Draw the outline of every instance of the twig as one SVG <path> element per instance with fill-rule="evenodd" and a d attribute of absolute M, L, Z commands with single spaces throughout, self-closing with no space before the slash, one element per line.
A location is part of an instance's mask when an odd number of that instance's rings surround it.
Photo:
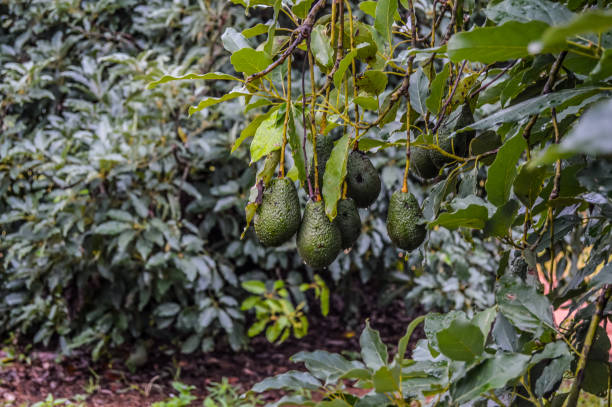
<path fill-rule="evenodd" d="M 302 144 L 305 163 L 306 177 L 308 188 L 309 195 L 310 199 L 313 199 L 313 191 L 312 184 L 310 179 L 308 166 L 308 161 L 306 151 L 307 129 L 305 111 L 306 107 L 305 84 L 305 68 L 308 58 L 304 58 L 302 66 L 301 84 L 302 92 L 302 114 L 303 136 L 303 140 Z M 316 145 L 315 148 L 316 151 Z"/>
<path fill-rule="evenodd" d="M 446 34 L 444 36 L 442 44 L 444 44 L 448 42 L 452 33 L 453 27 L 455 26 L 458 12 L 459 4 L 462 3 L 458 0 L 455 0 L 452 11 L 451 15 L 451 19 L 448 25 Z"/>
<path fill-rule="evenodd" d="M 401 193 L 408 193 L 408 179 L 411 153 L 410 148 L 410 124 L 411 104 L 409 92 L 406 92 L 406 146 L 406 160 Z M 412 49 L 416 48 L 417 44 L 416 31 L 416 18 L 413 4 L 413 0 L 408 0 L 411 26 L 411 33 Z M 413 67 L 413 62 L 415 58 L 414 54 L 408 58 L 408 71 L 404 80 L 409 84 L 409 79 L 412 73 Z"/>
<path fill-rule="evenodd" d="M 590 323 L 582 350 L 577 366 L 575 379 L 570 390 L 569 395 L 563 404 L 563 407 L 572 407 L 576 406 L 580 392 L 582 383 L 584 379 L 585 369 L 589 353 L 595 338 L 596 329 L 602 318 L 604 310 L 612 292 L 612 289 L 610 285 L 606 285 L 602 290 L 596 305 L 596 310 L 590 322 Z"/>
<path fill-rule="evenodd" d="M 467 60 L 463 62 L 463 63 L 459 71 L 453 88 L 450 95 L 446 100 L 440 113 L 440 116 L 432 132 L 435 135 L 440 126 L 444 120 L 446 115 L 446 111 L 455 94 L 459 84 L 461 80 L 461 75 L 466 64 Z"/>
<path fill-rule="evenodd" d="M 292 54 L 301 42 L 305 39 L 309 39 L 315 22 L 316 14 L 326 5 L 326 0 L 319 0 L 312 8 L 300 26 L 295 29 L 293 33 L 297 36 L 294 39 L 280 57 L 266 68 L 263 71 L 253 74 L 246 78 L 246 83 L 249 83 L 266 75 L 285 61 L 288 56 Z"/>
<path fill-rule="evenodd" d="M 474 97 L 478 94 L 486 89 L 494 83 L 505 74 L 508 70 L 512 68 L 516 63 L 511 64 L 505 68 L 488 83 L 481 86 L 475 91 L 471 94 L 469 96 L 470 99 Z"/>
<path fill-rule="evenodd" d="M 291 74 L 292 69 L 291 66 L 291 55 L 288 58 L 287 88 L 286 111 L 284 120 L 283 125 L 282 142 L 280 162 L 280 178 L 284 178 L 285 174 L 285 153 L 287 141 L 287 133 L 288 123 L 290 115 L 291 105 L 291 89 L 292 85 Z"/>

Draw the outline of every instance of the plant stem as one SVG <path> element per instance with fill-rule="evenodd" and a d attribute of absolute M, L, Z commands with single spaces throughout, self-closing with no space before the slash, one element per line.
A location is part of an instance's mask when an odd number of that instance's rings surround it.
<path fill-rule="evenodd" d="M 305 19 L 303 21 L 301 25 L 294 30 L 295 39 L 290 44 L 280 57 L 266 68 L 263 70 L 247 77 L 246 82 L 248 83 L 253 81 L 266 75 L 285 61 L 295 50 L 304 39 L 309 39 L 313 27 L 315 22 L 316 15 L 326 4 L 326 0 L 319 0 L 312 8 Z"/>
<path fill-rule="evenodd" d="M 306 108 L 305 82 L 305 70 L 307 59 L 305 57 L 302 66 L 301 84 L 302 96 L 302 115 L 303 135 L 303 139 L 302 144 L 305 164 L 306 176 L 307 183 L 308 187 L 309 198 L 312 200 L 314 197 L 312 185 L 309 174 L 308 165 L 308 161 L 306 151 L 307 129 L 305 110 Z"/>
<path fill-rule="evenodd" d="M 291 88 L 292 84 L 291 75 L 291 56 L 289 56 L 287 60 L 288 62 L 287 87 L 286 112 L 283 127 L 281 152 L 280 163 L 280 178 L 284 178 L 285 174 L 285 153 L 287 141 L 287 131 L 290 114 L 291 106 Z"/>
<path fill-rule="evenodd" d="M 612 286 L 607 285 L 603 287 L 596 305 L 596 310 L 590 322 L 589 326 L 576 371 L 576 377 L 573 383 L 568 396 L 563 405 L 563 407 L 575 407 L 577 403 L 585 373 L 585 369 L 589 353 L 591 349 L 595 336 L 596 330 L 602 318 L 604 310 L 612 292 Z"/>

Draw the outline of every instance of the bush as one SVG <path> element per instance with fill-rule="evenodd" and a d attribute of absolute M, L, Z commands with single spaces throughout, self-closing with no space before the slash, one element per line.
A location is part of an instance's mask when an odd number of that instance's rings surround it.
<path fill-rule="evenodd" d="M 178 341 L 183 351 L 208 350 L 227 340 L 235 350 L 246 343 L 246 317 L 239 304 L 247 295 L 239 282 L 260 279 L 272 284 L 278 273 L 292 286 L 313 282 L 312 270 L 305 270 L 291 243 L 278 249 L 262 249 L 250 230 L 242 241 L 244 209 L 257 168 L 249 165 L 244 145 L 230 155 L 229 150 L 257 109 L 243 115 L 241 102 L 235 100 L 186 117 L 185 112 L 202 95 L 222 96 L 230 87 L 222 82 L 189 83 L 177 82 L 147 91 L 146 84 L 166 73 L 180 75 L 189 72 L 226 71 L 231 68 L 225 46 L 231 49 L 231 36 L 222 36 L 267 18 L 265 11 L 247 18 L 241 9 L 220 1 L 131 0 L 87 2 L 64 0 L 53 2 L 14 1 L 0 5 L 0 122 L 0 256 L 0 335 L 15 332 L 45 345 L 59 343 L 65 352 L 83 345 L 93 346 L 95 358 L 104 348 L 149 338 Z M 384 219 L 389 195 L 401 181 L 401 173 L 393 164 L 403 153 L 391 149 L 374 160 L 383 175 L 383 194 L 375 205 L 361 214 L 365 230 L 351 253 L 341 256 L 330 268 L 327 282 L 348 304 L 346 310 L 357 312 L 360 298 L 351 294 L 352 284 L 373 284 L 401 297 L 415 287 L 414 277 L 404 269 L 405 262 L 389 244 Z M 432 306 L 447 306 L 448 291 L 457 292 L 452 304 L 470 308 L 471 297 L 489 305 L 490 301 L 484 293 L 494 280 L 490 271 L 476 267 L 460 277 L 461 284 L 427 283 L 409 294 L 408 299 L 425 290 Z M 485 281 L 474 294 L 463 290 L 476 275 Z M 467 247 L 450 236 L 445 236 L 444 251 Z M 420 282 L 428 279 L 429 271 L 413 259 Z M 399 271 L 391 275 L 376 272 L 382 268 Z M 307 298 L 293 292 L 294 304 Z"/>

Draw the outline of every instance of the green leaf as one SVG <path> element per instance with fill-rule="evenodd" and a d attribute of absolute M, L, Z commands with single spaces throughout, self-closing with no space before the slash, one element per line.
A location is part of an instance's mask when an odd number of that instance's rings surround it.
<path fill-rule="evenodd" d="M 340 89 L 342 81 L 345 75 L 347 70 L 351 63 L 357 55 L 358 51 L 357 49 L 353 49 L 353 50 L 343 57 L 339 64 L 337 71 L 334 73 L 333 78 L 334 85 L 336 89 Z"/>
<path fill-rule="evenodd" d="M 544 31 L 540 38 L 534 39 L 533 43 L 529 45 L 529 51 L 533 54 L 535 54 L 555 48 L 564 46 L 567 39 L 573 37 L 583 34 L 592 33 L 602 33 L 612 29 L 612 10 L 591 10 L 578 15 L 568 22 L 564 24 L 551 27 Z"/>
<path fill-rule="evenodd" d="M 442 354 L 453 360 L 468 362 L 472 362 L 476 358 L 481 355 L 484 349 L 484 337 L 479 327 L 466 321 L 454 320 L 449 327 L 437 333 L 438 347 Z"/>
<path fill-rule="evenodd" d="M 439 72 L 431 82 L 430 91 L 429 97 L 427 97 L 426 102 L 427 109 L 434 114 L 438 114 L 441 107 L 443 94 L 445 89 L 446 83 L 450 74 L 450 64 L 445 64 L 441 72 Z"/>
<path fill-rule="evenodd" d="M 519 205 L 517 201 L 512 199 L 508 201 L 503 205 L 498 207 L 493 217 L 486 222 L 484 230 L 485 234 L 488 236 L 504 237 L 510 235 L 510 229 L 517 214 L 518 213 Z"/>
<path fill-rule="evenodd" d="M 259 393 L 271 390 L 293 390 L 300 391 L 304 389 L 309 390 L 317 390 L 321 387 L 321 383 L 317 379 L 307 372 L 294 371 L 291 371 L 272 377 L 267 378 L 253 386 L 252 391 Z"/>
<path fill-rule="evenodd" d="M 168 303 L 163 303 L 158 306 L 157 307 L 154 311 L 154 314 L 159 317 L 170 317 L 174 316 L 180 312 L 181 308 L 179 304 L 172 302 L 166 302 Z"/>
<path fill-rule="evenodd" d="M 122 232 L 127 230 L 132 229 L 132 225 L 129 223 L 114 221 L 109 221 L 98 225 L 95 229 L 95 233 L 103 235 L 116 235 Z"/>
<path fill-rule="evenodd" d="M 523 165 L 520 170 L 513 184 L 514 188 L 514 193 L 523 204 L 529 208 L 532 208 L 538 196 L 542 190 L 544 180 L 552 174 L 552 170 L 549 166 L 533 167 L 527 165 Z"/>
<path fill-rule="evenodd" d="M 253 281 L 246 281 L 241 284 L 242 288 L 247 291 L 254 294 L 261 295 L 266 293 L 267 291 L 265 284 L 263 281 L 255 280 L 251 280 Z"/>
<path fill-rule="evenodd" d="M 491 327 L 496 316 L 496 307 L 490 307 L 486 309 L 475 314 L 472 320 L 472 323 L 479 327 L 483 335 L 483 347 L 485 344 L 488 336 L 491 330 Z"/>
<path fill-rule="evenodd" d="M 221 37 L 222 43 L 224 48 L 230 53 L 234 53 L 244 48 L 251 48 L 250 43 L 246 40 L 245 36 L 237 31 L 232 27 L 227 27 Z"/>
<path fill-rule="evenodd" d="M 426 104 L 427 92 L 428 94 L 429 81 L 423 70 L 419 67 L 416 72 L 413 73 L 410 78 L 409 94 L 410 96 L 411 108 L 423 116 L 427 111 Z"/>
<path fill-rule="evenodd" d="M 267 33 L 269 28 L 267 24 L 259 23 L 252 27 L 246 29 L 242 31 L 242 35 L 246 38 L 250 38 Z M 244 47 L 239 48 L 240 49 Z"/>
<path fill-rule="evenodd" d="M 405 333 L 402 337 L 398 343 L 398 347 L 397 356 L 399 363 L 403 360 L 411 337 L 416 327 L 425 320 L 425 316 L 420 316 L 422 317 L 418 317 L 411 321 L 407 328 Z"/>
<path fill-rule="evenodd" d="M 568 89 L 532 98 L 520 103 L 518 103 L 475 122 L 457 131 L 460 132 L 471 130 L 489 130 L 503 123 L 512 122 L 523 120 L 530 115 L 542 112 L 547 109 L 561 105 L 571 105 L 573 98 L 592 92 L 598 92 L 601 90 L 596 87 L 581 87 L 583 88 Z"/>
<path fill-rule="evenodd" d="M 282 142 L 282 134 L 283 130 L 282 125 L 278 121 L 278 111 L 276 111 L 263 121 L 257 129 L 250 146 L 251 158 L 251 163 L 255 162 L 267 155 L 271 152 L 280 149 Z"/>
<path fill-rule="evenodd" d="M 377 32 L 389 43 L 391 43 L 392 39 L 391 31 L 393 22 L 394 22 L 394 17 L 398 7 L 398 3 L 397 0 L 378 0 L 376 7 L 374 27 Z"/>
<path fill-rule="evenodd" d="M 235 77 L 231 75 L 219 72 L 211 72 L 204 74 L 188 74 L 183 76 L 177 77 L 169 75 L 165 75 L 157 81 L 152 82 L 147 85 L 147 89 L 151 89 L 157 86 L 157 85 L 166 83 L 171 81 L 184 80 L 229 80 L 243 82 L 243 80 L 239 78 Z"/>
<path fill-rule="evenodd" d="M 272 21 L 268 29 L 268 37 L 264 45 L 264 51 L 267 55 L 272 56 L 273 54 L 273 49 L 275 42 L 276 27 L 281 6 L 282 6 L 282 0 L 274 0 L 273 7 L 273 14 Z"/>
<path fill-rule="evenodd" d="M 324 380 L 326 385 L 330 384 L 334 384 L 347 373 L 357 368 L 363 368 L 363 365 L 358 362 L 350 362 L 341 355 L 335 354 L 320 350 L 309 352 L 302 351 L 291 357 L 291 361 L 295 363 L 304 363 L 309 372 L 319 379 Z"/>
<path fill-rule="evenodd" d="M 496 298 L 500 312 L 516 327 L 524 331 L 535 333 L 542 332 L 544 326 L 554 329 L 552 313 L 552 306 L 548 299 L 537 291 L 534 287 L 528 286 L 524 283 L 505 276 L 500 281 L 499 287 L 496 293 Z"/>
<path fill-rule="evenodd" d="M 333 50 L 330 44 L 330 40 L 325 34 L 325 27 L 322 25 L 318 25 L 313 28 L 311 35 L 311 46 L 312 52 L 317 62 L 326 68 L 330 68 L 333 64 L 334 61 L 332 60 L 333 54 Z"/>
<path fill-rule="evenodd" d="M 247 75 L 251 75 L 264 70 L 266 68 L 273 62 L 271 57 L 263 51 L 258 51 L 251 48 L 243 48 L 233 53 L 230 59 L 232 64 L 237 72 L 242 72 Z"/>
<path fill-rule="evenodd" d="M 574 15 L 568 8 L 561 4 L 546 0 L 504 0 L 504 1 L 491 5 L 484 10 L 487 17 L 499 24 L 512 20 L 522 22 L 527 22 L 537 20 L 552 25 L 561 24 L 571 19 Z"/>
<path fill-rule="evenodd" d="M 502 313 L 498 312 L 496 320 L 492 331 L 492 335 L 495 342 L 500 348 L 502 351 L 513 352 L 518 350 L 518 344 L 519 336 L 516 330 Z"/>
<path fill-rule="evenodd" d="M 385 89 L 387 85 L 388 79 L 386 75 L 382 71 L 376 70 L 368 70 L 363 74 L 358 77 L 356 81 L 357 87 L 361 90 L 366 92 L 370 94 L 377 95 L 381 94 Z"/>
<path fill-rule="evenodd" d="M 354 102 L 358 105 L 367 110 L 378 111 L 379 107 L 377 98 L 372 96 L 358 96 L 353 99 Z"/>
<path fill-rule="evenodd" d="M 189 114 L 190 116 L 194 113 L 202 110 L 208 107 L 230 100 L 243 96 L 249 96 L 249 93 L 241 90 L 233 91 L 224 95 L 224 96 L 218 98 L 212 97 L 207 97 L 200 101 L 198 105 L 189 107 Z"/>
<path fill-rule="evenodd" d="M 590 154 L 608 154 L 612 153 L 612 138 L 610 135 L 610 129 L 612 129 L 612 100 L 606 100 L 589 109 L 581 118 L 579 122 L 562 141 L 560 147 L 562 152 L 578 152 Z"/>
<path fill-rule="evenodd" d="M 323 184 L 322 193 L 325 205 L 325 210 L 328 217 L 332 220 L 336 217 L 337 211 L 337 203 L 341 197 L 342 191 L 342 186 L 346 173 L 346 168 L 349 149 L 350 141 L 348 132 L 336 142 L 336 143 L 326 164 L 323 180 Z"/>
<path fill-rule="evenodd" d="M 502 25 L 494 27 L 478 27 L 468 32 L 461 32 L 452 36 L 447 45 L 447 51 L 450 58 L 453 62 L 459 62 L 465 60 L 475 62 L 490 63 L 525 57 L 529 55 L 527 46 L 540 37 L 549 26 L 541 21 L 532 21 L 525 23 L 509 21 Z"/>
<path fill-rule="evenodd" d="M 526 147 L 526 142 L 524 138 L 521 134 L 517 134 L 505 142 L 499 150 L 494 161 L 489 168 L 485 187 L 487 194 L 487 198 L 490 202 L 499 207 L 508 202 L 512 185 L 516 176 L 517 170 L 517 163 Z"/>
<path fill-rule="evenodd" d="M 297 1 L 293 7 L 292 6 L 292 11 L 300 18 L 305 19 L 311 7 L 313 0 L 300 0 L 302 1 Z"/>
<path fill-rule="evenodd" d="M 265 121 L 265 120 L 276 110 L 272 109 L 267 112 L 263 114 L 256 116 L 241 132 L 239 137 L 233 145 L 231 149 L 231 153 L 234 153 L 246 139 L 254 136 L 258 128 L 260 127 L 261 123 Z"/>
<path fill-rule="evenodd" d="M 486 220 L 488 219 L 488 212 L 487 207 L 475 204 L 471 204 L 465 208 L 450 212 L 441 213 L 438 218 L 428 224 L 430 230 L 436 226 L 444 227 L 450 230 L 456 229 L 460 227 L 465 227 L 475 229 L 480 229 L 484 228 Z"/>
<path fill-rule="evenodd" d="M 381 340 L 379 332 L 374 330 L 370 326 L 369 321 L 366 321 L 366 325 L 360 337 L 361 355 L 364 362 L 368 368 L 375 371 L 386 365 L 387 367 L 388 359 L 388 352 L 386 347 Z"/>
<path fill-rule="evenodd" d="M 595 81 L 602 81 L 608 79 L 612 74 L 612 49 L 605 49 L 603 52 L 601 57 L 596 66 L 594 67 L 589 76 L 590 80 Z"/>
<path fill-rule="evenodd" d="M 396 391 L 400 390 L 399 385 L 399 377 L 394 377 L 394 372 L 390 370 L 387 366 L 383 366 L 375 371 L 371 378 L 373 382 L 375 391 L 378 393 L 396 392 Z"/>
<path fill-rule="evenodd" d="M 492 389 L 498 389 L 504 387 L 507 382 L 518 377 L 523 374 L 530 356 L 521 354 L 509 354 L 501 353 L 492 358 L 486 360 L 467 372 L 456 382 L 452 384 L 450 392 L 453 400 L 457 403 L 465 403 L 475 399 L 484 393 Z"/>
<path fill-rule="evenodd" d="M 367 15 L 373 18 L 375 18 L 376 14 L 377 1 L 361 1 L 359 4 L 359 9 L 365 13 Z"/>

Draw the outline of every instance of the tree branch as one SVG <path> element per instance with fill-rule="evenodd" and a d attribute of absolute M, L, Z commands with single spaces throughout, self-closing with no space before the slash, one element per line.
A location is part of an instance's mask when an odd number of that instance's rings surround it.
<path fill-rule="evenodd" d="M 293 32 L 296 37 L 279 58 L 262 71 L 251 75 L 245 79 L 247 84 L 268 74 L 274 69 L 280 65 L 286 60 L 288 56 L 292 54 L 301 42 L 305 39 L 309 39 L 316 19 L 316 15 L 326 4 L 326 0 L 319 0 L 312 8 L 309 13 L 300 26 L 296 28 Z"/>

